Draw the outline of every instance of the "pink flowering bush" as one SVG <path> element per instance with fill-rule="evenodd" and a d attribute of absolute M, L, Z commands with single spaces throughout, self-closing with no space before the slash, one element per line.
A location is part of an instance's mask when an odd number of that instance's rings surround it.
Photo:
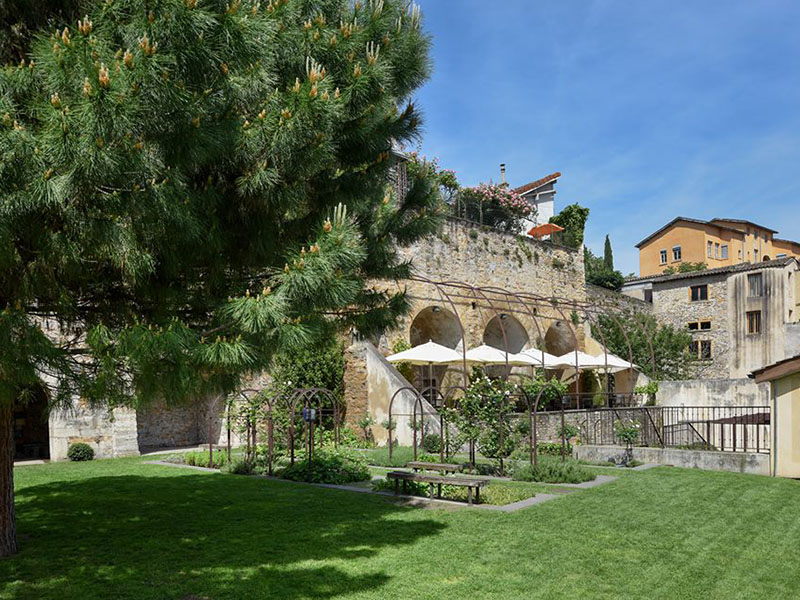
<path fill-rule="evenodd" d="M 456 207 L 460 217 L 511 232 L 518 233 L 522 231 L 525 219 L 534 216 L 534 207 L 520 195 L 507 187 L 502 185 L 481 183 L 477 186 L 470 188 L 463 188 L 458 195 Z"/>
<path fill-rule="evenodd" d="M 424 170 L 433 180 L 439 188 L 442 199 L 445 204 L 451 204 L 455 195 L 459 189 L 459 185 L 456 173 L 453 169 L 442 169 L 438 157 L 429 158 L 414 151 L 405 154 L 408 160 L 407 167 L 410 172 L 420 172 Z"/>

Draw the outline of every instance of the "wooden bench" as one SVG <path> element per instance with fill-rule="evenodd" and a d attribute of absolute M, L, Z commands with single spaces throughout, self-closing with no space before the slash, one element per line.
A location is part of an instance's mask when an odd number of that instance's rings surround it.
<path fill-rule="evenodd" d="M 490 481 L 484 478 L 458 477 L 428 474 L 404 471 L 392 471 L 387 474 L 387 478 L 395 481 L 395 493 L 399 493 L 399 486 L 402 481 L 403 494 L 407 493 L 407 482 L 410 481 L 429 484 L 429 498 L 434 499 L 434 485 L 438 486 L 438 492 L 437 496 L 441 499 L 441 485 L 451 485 L 467 488 L 467 497 L 469 506 L 473 504 L 473 490 L 475 490 L 475 502 L 480 503 L 480 489 L 488 485 Z"/>
<path fill-rule="evenodd" d="M 439 463 L 419 461 L 413 461 L 406 464 L 406 468 L 412 468 L 415 472 L 427 470 L 434 471 L 438 471 L 446 474 L 460 472 L 463 470 L 463 466 L 458 464 L 450 463 Z"/>

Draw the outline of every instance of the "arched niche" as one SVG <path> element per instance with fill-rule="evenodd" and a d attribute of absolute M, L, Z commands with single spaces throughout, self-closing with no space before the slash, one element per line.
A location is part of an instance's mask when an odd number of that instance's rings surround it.
<path fill-rule="evenodd" d="M 484 344 L 512 353 L 518 353 L 528 345 L 530 341 L 527 331 L 520 321 L 513 316 L 505 313 L 502 313 L 493 317 L 487 324 L 484 330 L 483 339 Z"/>
<path fill-rule="evenodd" d="M 463 350 L 461 330 L 458 317 L 452 312 L 443 307 L 437 305 L 424 308 L 416 315 L 411 324 L 409 332 L 409 341 L 412 347 L 432 341 L 436 343 L 459 351 Z M 419 366 L 416 370 L 415 381 L 411 382 L 416 388 L 421 390 L 429 387 L 442 388 L 442 382 L 448 370 L 448 366 Z M 436 406 L 438 396 L 434 394 L 426 394 L 426 398 Z"/>
<path fill-rule="evenodd" d="M 410 327 L 409 342 L 413 347 L 430 341 L 454 349 L 458 348 L 462 338 L 458 317 L 450 311 L 440 306 L 430 306 L 423 309 L 416 315 Z"/>
<path fill-rule="evenodd" d="M 575 336 L 569 324 L 562 320 L 557 320 L 549 326 L 545 335 L 545 351 L 556 356 L 560 356 L 576 349 L 576 343 Z"/>

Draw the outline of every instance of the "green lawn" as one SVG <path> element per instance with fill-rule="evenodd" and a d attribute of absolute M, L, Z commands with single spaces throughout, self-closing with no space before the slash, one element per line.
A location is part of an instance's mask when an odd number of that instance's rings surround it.
<path fill-rule="evenodd" d="M 0 562 L 0 598 L 131 598 L 218 599 L 275 598 L 665 598 L 788 598 L 800 596 L 800 482 L 731 474 L 662 468 L 639 472 L 620 472 L 618 481 L 509 514 L 477 509 L 443 510 L 405 508 L 379 496 L 311 487 L 300 484 L 148 465 L 135 458 L 79 464 L 57 464 L 17 468 L 20 555 Z"/>

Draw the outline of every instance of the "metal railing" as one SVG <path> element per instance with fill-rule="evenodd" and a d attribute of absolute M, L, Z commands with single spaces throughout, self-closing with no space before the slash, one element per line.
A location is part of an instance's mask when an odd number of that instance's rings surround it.
<path fill-rule="evenodd" d="M 617 429 L 618 422 L 628 425 L 632 424 L 638 426 L 639 432 L 638 441 L 633 445 L 732 452 L 770 453 L 770 406 L 727 407 L 709 406 L 675 407 L 642 406 L 587 409 L 580 425 L 582 442 L 591 445 L 620 445 Z"/>

